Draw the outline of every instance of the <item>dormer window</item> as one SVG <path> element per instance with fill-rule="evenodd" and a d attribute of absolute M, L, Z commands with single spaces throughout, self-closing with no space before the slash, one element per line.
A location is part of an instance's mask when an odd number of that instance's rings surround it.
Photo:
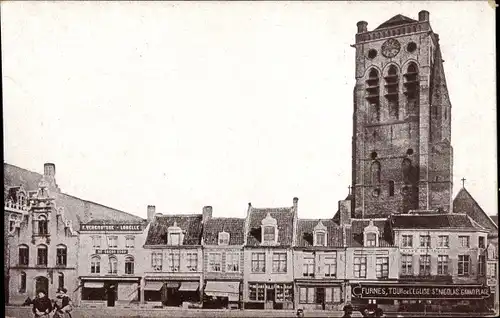
<path fill-rule="evenodd" d="M 326 246 L 327 236 L 327 229 L 325 225 L 323 224 L 321 220 L 320 220 L 316 226 L 315 225 L 313 236 L 314 234 L 314 239 L 313 245 L 316 246 Z"/>
<path fill-rule="evenodd" d="M 176 245 L 174 246 L 182 245 L 183 240 L 184 236 L 180 227 L 178 227 L 176 222 L 174 220 L 174 222 L 173 226 L 170 226 L 167 230 L 168 235 L 167 236 L 167 244 L 170 245 Z"/>
<path fill-rule="evenodd" d="M 229 240 L 230 236 L 229 233 L 225 232 L 220 232 L 218 235 L 218 244 L 221 245 L 229 245 Z"/>
<path fill-rule="evenodd" d="M 364 228 L 363 238 L 364 246 L 367 247 L 375 247 L 379 246 L 379 239 L 380 235 L 378 227 L 374 226 L 373 220 L 370 220 L 369 225 Z"/>
<path fill-rule="evenodd" d="M 262 234 L 262 241 L 261 241 L 263 245 L 272 245 L 277 244 L 278 232 L 277 225 L 277 221 L 268 213 L 266 217 L 262 220 L 261 226 Z"/>

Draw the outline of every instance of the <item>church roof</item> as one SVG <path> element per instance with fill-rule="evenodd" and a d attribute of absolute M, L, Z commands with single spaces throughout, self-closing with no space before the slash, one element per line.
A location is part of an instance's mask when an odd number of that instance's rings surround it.
<path fill-rule="evenodd" d="M 494 221 L 480 206 L 468 191 L 463 187 L 459 192 L 453 201 L 453 213 L 464 213 L 470 216 L 471 218 L 482 226 L 491 231 L 498 232 L 498 227 L 497 222 Z"/>
<path fill-rule="evenodd" d="M 417 22 L 419 22 L 415 20 L 407 17 L 400 14 L 399 14 L 395 16 L 386 21 L 377 27 L 375 30 L 386 28 L 399 25 L 408 24 Z"/>

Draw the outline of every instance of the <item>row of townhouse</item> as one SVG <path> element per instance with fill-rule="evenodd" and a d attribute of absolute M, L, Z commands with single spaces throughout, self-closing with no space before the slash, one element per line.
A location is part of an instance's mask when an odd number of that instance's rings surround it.
<path fill-rule="evenodd" d="M 54 182 L 55 167 L 49 165 L 43 176 L 33 178 L 38 184 L 35 189 L 27 183 L 9 188 L 5 195 L 5 210 L 8 214 L 8 234 L 7 263 L 9 303 L 20 304 L 40 289 L 46 289 L 52 298 L 57 287 L 67 287 L 76 305 L 92 307 L 114 306 L 125 307 L 141 306 L 150 307 L 182 306 L 211 308 L 312 309 L 336 310 L 348 301 L 357 304 L 375 303 L 385 306 L 399 308 L 421 300 L 433 305 L 433 301 L 446 299 L 454 302 L 491 298 L 494 291 L 484 286 L 496 286 L 498 257 L 498 246 L 489 240 L 490 231 L 464 213 L 441 214 L 434 211 L 414 211 L 381 219 L 352 219 L 351 198 L 340 201 L 337 213 L 331 219 L 302 219 L 298 217 L 298 199 L 294 197 L 292 206 L 281 208 L 256 208 L 249 204 L 246 218 L 220 218 L 212 216 L 212 208 L 206 205 L 200 214 L 180 215 L 156 213 L 154 206 L 147 206 L 147 220 L 61 194 Z M 420 290 L 433 290 L 432 298 Z M 450 295 L 449 288 L 461 287 Z M 416 296 L 414 288 L 419 288 L 420 294 Z"/>

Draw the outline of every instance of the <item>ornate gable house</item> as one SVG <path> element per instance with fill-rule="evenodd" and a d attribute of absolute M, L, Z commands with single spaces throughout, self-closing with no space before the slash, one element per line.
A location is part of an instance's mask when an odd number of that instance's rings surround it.
<path fill-rule="evenodd" d="M 204 308 L 240 308 L 241 301 L 240 296 L 242 288 L 243 279 L 244 257 L 243 253 L 244 235 L 244 218 L 212 218 L 212 207 L 205 207 L 204 210 L 208 218 L 203 226 L 203 266 L 205 286 L 204 287 Z"/>
<path fill-rule="evenodd" d="M 276 208 L 255 208 L 249 203 L 247 217 L 245 221 L 244 272 L 243 300 L 246 308 L 263 309 L 293 309 L 293 275 L 292 248 L 295 244 L 296 238 L 298 199 L 294 198 L 292 207 Z"/>

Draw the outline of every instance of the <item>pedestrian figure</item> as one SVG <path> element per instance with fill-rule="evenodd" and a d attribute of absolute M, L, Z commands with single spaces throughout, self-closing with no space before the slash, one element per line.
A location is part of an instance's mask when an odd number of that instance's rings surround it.
<path fill-rule="evenodd" d="M 52 304 L 45 291 L 43 290 L 39 290 L 37 296 L 33 301 L 33 308 L 32 310 L 35 318 L 49 318 L 49 313 L 52 312 Z"/>
<path fill-rule="evenodd" d="M 343 318 L 351 318 L 352 316 L 353 309 L 352 305 L 348 304 L 346 305 L 345 305 L 343 309 L 344 313 Z"/>
<path fill-rule="evenodd" d="M 377 308 L 375 311 L 375 317 L 385 317 L 385 316 L 382 309 L 381 308 Z"/>
<path fill-rule="evenodd" d="M 72 311 L 72 302 L 70 298 L 67 294 L 67 289 L 65 288 L 59 288 L 57 291 L 55 304 L 54 305 L 54 314 L 53 318 L 70 318 L 72 317 L 70 312 Z"/>
<path fill-rule="evenodd" d="M 304 317 L 304 314 L 303 309 L 298 308 L 296 313 L 297 317 Z"/>

